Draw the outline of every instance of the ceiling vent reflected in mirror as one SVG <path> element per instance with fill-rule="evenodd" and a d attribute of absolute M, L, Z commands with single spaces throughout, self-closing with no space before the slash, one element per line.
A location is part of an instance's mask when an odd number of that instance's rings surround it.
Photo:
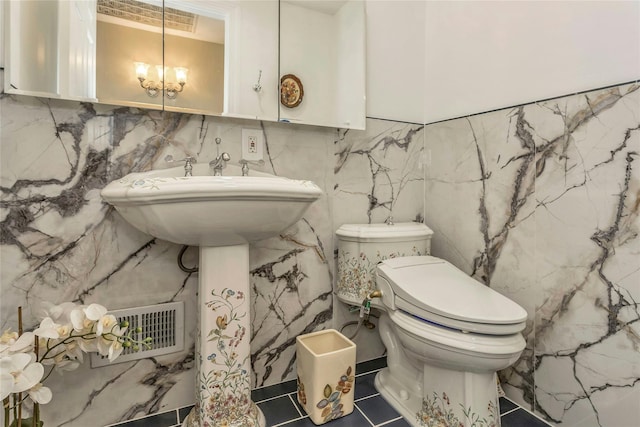
<path fill-rule="evenodd" d="M 97 13 L 108 16 L 133 22 L 139 24 L 151 25 L 159 28 L 163 28 L 163 7 L 133 0 L 98 0 L 97 5 Z M 164 27 L 171 29 L 189 32 L 195 32 L 197 21 L 197 16 L 192 13 L 166 7 L 164 10 Z"/>

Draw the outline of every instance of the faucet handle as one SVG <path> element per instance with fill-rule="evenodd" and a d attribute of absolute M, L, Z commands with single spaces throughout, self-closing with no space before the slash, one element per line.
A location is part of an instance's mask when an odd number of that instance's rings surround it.
<path fill-rule="evenodd" d="M 168 155 L 163 159 L 168 163 L 175 163 L 179 162 L 192 163 L 197 163 L 196 157 L 188 156 L 183 159 L 174 159 L 172 155 Z"/>
<path fill-rule="evenodd" d="M 192 164 L 196 162 L 196 158 L 191 156 L 187 156 L 187 157 L 183 159 L 175 160 L 172 155 L 168 155 L 163 159 L 168 163 L 185 162 L 185 167 L 184 165 L 185 172 L 185 176 L 192 176 L 192 168 L 193 170 Z"/>
<path fill-rule="evenodd" d="M 242 172 L 242 176 L 248 176 L 249 170 L 249 166 L 247 165 L 251 164 L 261 166 L 265 164 L 264 160 L 261 159 L 257 161 L 251 161 L 244 159 L 240 159 L 239 162 L 242 166 L 241 168 Z"/>
<path fill-rule="evenodd" d="M 221 153 L 223 154 L 218 155 L 215 159 L 210 161 L 209 164 L 211 168 L 218 168 L 222 169 L 226 166 L 226 162 L 230 161 L 231 159 L 230 155 L 226 152 Z"/>

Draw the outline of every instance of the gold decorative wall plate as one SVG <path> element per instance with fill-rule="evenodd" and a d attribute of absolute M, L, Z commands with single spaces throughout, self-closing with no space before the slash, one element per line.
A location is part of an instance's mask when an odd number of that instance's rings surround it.
<path fill-rule="evenodd" d="M 302 101 L 304 93 L 303 86 L 299 78 L 292 74 L 287 74 L 281 77 L 281 86 L 280 90 L 281 98 L 281 104 L 289 108 L 297 107 Z"/>

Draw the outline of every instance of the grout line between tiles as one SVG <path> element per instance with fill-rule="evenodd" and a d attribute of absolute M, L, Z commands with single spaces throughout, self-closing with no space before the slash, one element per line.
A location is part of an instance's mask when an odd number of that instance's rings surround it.
<path fill-rule="evenodd" d="M 358 410 L 365 419 L 369 422 L 370 426 L 376 427 L 375 426 L 375 425 L 367 416 L 364 412 L 358 405 L 354 403 L 354 408 Z"/>
<path fill-rule="evenodd" d="M 500 413 L 500 417 L 502 417 L 506 415 L 516 411 L 522 408 L 518 407 L 515 407 L 517 408 L 514 408 L 501 414 Z"/>
<path fill-rule="evenodd" d="M 356 400 L 354 401 L 357 402 L 361 402 L 368 399 L 378 396 L 380 396 L 380 393 L 376 393 L 371 395 L 370 395 L 359 398 Z"/>
<path fill-rule="evenodd" d="M 284 393 L 286 394 L 281 394 L 258 401 L 253 402 L 256 404 L 260 404 L 262 403 L 271 401 L 276 399 L 281 398 L 284 396 L 288 396 L 290 394 L 288 393 Z"/>
<path fill-rule="evenodd" d="M 533 416 L 547 425 L 552 426 L 549 422 L 543 419 L 539 416 L 533 412 L 523 407 L 519 404 L 513 400 L 506 396 L 501 396 L 504 398 L 509 401 L 515 405 L 516 405 L 516 408 L 501 415 L 502 416 L 515 411 L 516 410 L 521 409 L 527 413 Z"/>
<path fill-rule="evenodd" d="M 128 420 L 106 425 L 103 427 L 126 427 L 129 423 L 140 420 L 150 418 L 156 416 L 162 415 L 166 413 L 174 412 L 176 421 L 179 423 L 179 409 L 174 409 L 166 411 L 159 412 Z"/>
<path fill-rule="evenodd" d="M 297 393 L 289 393 L 288 396 L 292 402 L 294 407 L 295 407 L 298 412 L 300 416 L 300 417 L 304 417 L 304 413 L 303 415 L 298 405 L 294 399 L 293 394 L 296 394 L 297 397 Z"/>
<path fill-rule="evenodd" d="M 303 417 L 296 418 L 289 420 L 286 421 L 282 423 L 271 426 L 272 427 L 280 427 L 285 426 L 296 421 L 303 420 L 301 419 L 308 418 L 305 416 L 301 416 Z"/>
<path fill-rule="evenodd" d="M 365 372 L 355 375 L 356 378 L 361 376 L 368 375 L 372 373 L 380 372 L 379 371 L 384 368 L 380 368 Z"/>
<path fill-rule="evenodd" d="M 403 420 L 405 418 L 401 416 L 398 417 L 390 420 L 389 420 L 377 425 L 376 427 L 381 427 L 387 425 L 391 423 L 399 420 Z"/>

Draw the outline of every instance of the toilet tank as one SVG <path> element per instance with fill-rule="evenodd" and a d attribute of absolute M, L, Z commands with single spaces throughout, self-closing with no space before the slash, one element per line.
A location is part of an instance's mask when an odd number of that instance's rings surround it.
<path fill-rule="evenodd" d="M 344 224 L 336 232 L 338 240 L 338 257 L 336 294 L 341 301 L 354 305 L 360 305 L 365 297 L 371 292 L 376 289 L 375 274 L 377 264 L 385 259 L 406 256 L 430 255 L 430 244 L 433 231 L 423 224 L 411 222 L 412 223 L 382 224 Z"/>

